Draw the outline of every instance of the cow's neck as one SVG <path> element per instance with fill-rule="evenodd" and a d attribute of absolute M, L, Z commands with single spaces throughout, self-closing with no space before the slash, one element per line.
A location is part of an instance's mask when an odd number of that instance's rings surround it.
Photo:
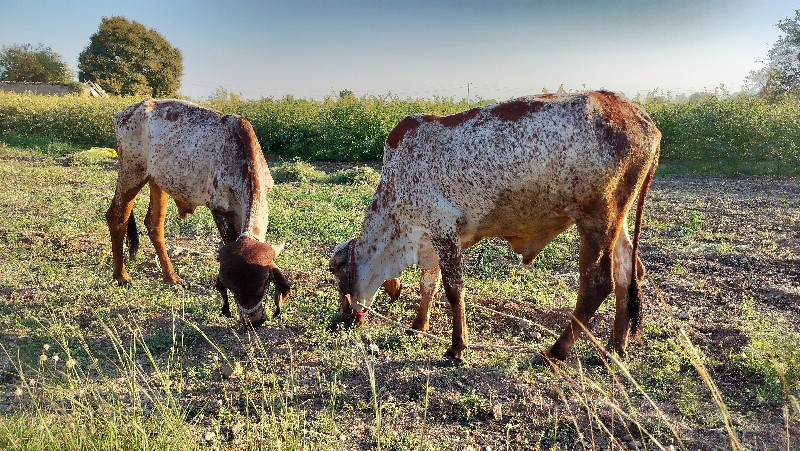
<path fill-rule="evenodd" d="M 241 207 L 242 211 L 241 215 L 242 223 L 242 227 L 240 235 L 250 236 L 264 243 L 268 224 L 268 207 L 266 195 L 268 189 L 261 185 L 263 181 L 258 178 L 263 172 L 259 166 L 267 163 L 259 161 L 252 161 L 246 166 L 249 170 L 249 177 L 245 177 L 242 181 L 243 190 L 241 197 L 242 202 Z"/>
<path fill-rule="evenodd" d="M 385 212 L 374 212 L 370 211 L 364 221 L 362 232 L 360 236 L 354 239 L 351 245 L 355 245 L 355 276 L 352 301 L 363 306 L 369 307 L 373 301 L 376 293 L 385 280 L 397 277 L 408 266 L 417 262 L 417 250 L 414 244 L 414 233 L 398 226 L 389 221 Z"/>

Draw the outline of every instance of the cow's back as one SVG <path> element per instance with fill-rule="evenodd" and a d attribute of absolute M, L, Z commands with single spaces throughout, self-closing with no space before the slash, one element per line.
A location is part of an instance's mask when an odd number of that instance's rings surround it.
<path fill-rule="evenodd" d="M 576 95 L 548 95 L 522 98 L 449 116 L 417 115 L 404 119 L 386 140 L 388 156 L 384 161 L 383 191 L 410 204 L 410 208 L 425 210 L 431 205 L 439 206 L 445 202 L 464 215 L 471 227 L 482 228 L 506 218 L 521 226 L 542 221 L 548 217 L 571 216 L 576 208 L 590 208 L 594 201 L 605 196 L 624 178 L 631 177 L 630 168 L 645 164 L 655 156 L 660 134 L 653 122 L 641 109 L 606 91 Z M 497 231 L 474 232 L 491 235 Z"/>
<path fill-rule="evenodd" d="M 180 201 L 192 205 L 203 205 L 209 202 L 215 187 L 221 185 L 220 174 L 235 174 L 240 179 L 241 169 L 233 166 L 234 162 L 243 160 L 241 141 L 236 137 L 237 116 L 224 116 L 216 111 L 179 100 L 159 100 L 147 99 L 116 115 L 115 122 L 121 171 L 144 171 L 147 177 Z"/>

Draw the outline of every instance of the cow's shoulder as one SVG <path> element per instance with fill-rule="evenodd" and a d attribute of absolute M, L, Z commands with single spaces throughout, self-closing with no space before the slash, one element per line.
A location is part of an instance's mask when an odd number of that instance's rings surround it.
<path fill-rule="evenodd" d="M 180 120 L 184 123 L 191 125 L 203 126 L 204 125 L 216 125 L 223 117 L 222 113 L 214 109 L 198 105 L 188 101 L 176 99 L 155 100 L 151 107 L 145 110 L 153 113 L 151 117 L 163 119 L 169 122 L 176 122 Z"/>
<path fill-rule="evenodd" d="M 118 130 L 124 127 L 131 126 L 137 116 L 144 117 L 142 113 L 153 110 L 156 101 L 151 98 L 147 98 L 139 102 L 130 106 L 124 110 L 114 115 L 114 120 L 115 126 Z"/>
<path fill-rule="evenodd" d="M 415 130 L 424 122 L 424 115 L 417 114 L 408 116 L 401 120 L 390 132 L 387 136 L 385 143 L 386 147 L 393 149 L 397 149 L 406 136 L 406 135 Z"/>

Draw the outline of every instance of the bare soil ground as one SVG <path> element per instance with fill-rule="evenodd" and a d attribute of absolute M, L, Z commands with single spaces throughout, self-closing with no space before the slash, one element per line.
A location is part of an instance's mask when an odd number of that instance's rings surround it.
<path fill-rule="evenodd" d="M 296 223 L 293 215 L 320 208 L 314 196 L 329 196 L 332 206 L 348 195 L 363 208 L 370 190 L 340 192 L 337 188 L 276 187 L 271 226 L 291 242 L 279 263 L 291 278 L 294 293 L 284 316 L 252 332 L 219 315 L 220 300 L 213 291 L 215 236 L 208 217 L 195 223 L 173 222 L 168 242 L 175 251 L 174 263 L 190 286 L 182 291 L 163 287 L 144 236 L 145 256 L 130 269 L 138 285 L 128 291 L 112 287 L 103 219 L 114 168 L 66 168 L 49 160 L 14 154 L 2 156 L 3 177 L 18 186 L 2 189 L 0 243 L 8 256 L 0 277 L 0 339 L 8 352 L 0 357 L 0 415 L 18 415 L 33 410 L 31 401 L 11 393 L 24 384 L 10 364 L 19 350 L 21 363 L 36 368 L 41 345 L 64 335 L 68 344 L 80 334 L 99 355 L 113 362 L 114 352 L 97 316 L 115 324 L 123 319 L 136 323 L 159 365 L 180 362 L 169 387 L 178 398 L 196 446 L 227 448 L 289 446 L 336 448 L 561 448 L 653 448 L 653 442 L 691 449 L 723 449 L 731 447 L 723 416 L 681 344 L 676 331 L 683 330 L 702 354 L 702 361 L 721 392 L 736 434 L 747 449 L 777 449 L 800 446 L 800 426 L 790 401 L 800 390 L 800 179 L 708 176 L 657 176 L 646 205 L 641 256 L 662 299 L 648 283 L 644 333 L 640 343 L 633 343 L 626 361 L 632 374 L 662 413 L 619 373 L 598 364 L 597 351 L 583 339 L 567 361 L 553 368 L 534 364 L 533 352 L 553 343 L 548 331 L 560 332 L 572 308 L 577 288 L 577 247 L 572 231 L 552 244 L 530 269 L 523 269 L 504 243 L 493 239 L 467 252 L 468 323 L 473 344 L 529 347 L 531 352 L 479 349 L 467 352 L 468 364 L 455 368 L 441 357 L 446 346 L 435 340 L 410 334 L 374 317 L 362 330 L 329 331 L 336 293 L 325 264 L 338 237 L 319 236 L 341 224 L 361 221 L 347 213 L 327 224 L 308 216 Z M 404 273 L 405 290 L 396 304 L 380 295 L 375 310 L 410 325 L 418 295 L 414 270 Z M 602 343 L 607 339 L 614 303 L 609 299 L 589 326 Z M 447 339 L 451 323 L 446 306 L 433 311 L 432 333 Z M 125 377 L 96 378 L 108 396 L 123 392 Z M 156 373 L 142 357 L 142 378 L 155 385 Z M 59 196 L 87 210 L 53 207 Z M 224 375 L 225 359 L 234 366 L 234 377 Z M 643 429 L 613 409 L 620 405 Z M 180 321 L 181 314 L 199 326 L 195 329 Z"/>

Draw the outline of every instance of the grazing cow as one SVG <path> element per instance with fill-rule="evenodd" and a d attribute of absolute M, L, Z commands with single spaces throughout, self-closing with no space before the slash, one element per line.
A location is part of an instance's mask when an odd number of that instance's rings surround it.
<path fill-rule="evenodd" d="M 379 286 L 389 284 L 389 293 L 397 289 L 395 279 L 406 266 L 418 263 L 422 269 L 420 307 L 412 327 L 418 330 L 428 329 L 431 300 L 441 277 L 453 317 L 452 344 L 445 355 L 460 362 L 468 342 L 463 293 L 462 251 L 485 237 L 503 237 L 528 265 L 548 242 L 575 223 L 580 239 L 578 302 L 566 329 L 546 354 L 548 358 L 565 359 L 581 330 L 612 290 L 616 293 L 616 315 L 611 336 L 612 349 L 624 356 L 629 330 L 638 333 L 640 327 L 641 291 L 639 284 L 645 270 L 636 256 L 643 203 L 657 165 L 661 133 L 644 111 L 607 91 L 574 94 L 525 97 L 444 117 L 433 115 L 416 115 L 405 118 L 389 134 L 385 143 L 382 177 L 363 220 L 361 235 L 336 247 L 329 266 L 338 281 L 340 319 L 361 324 Z M 627 232 L 626 216 L 639 191 L 633 244 Z"/>
<path fill-rule="evenodd" d="M 147 99 L 128 108 L 114 117 L 120 167 L 114 197 L 106 215 L 112 243 L 114 279 L 121 285 L 132 283 L 123 262 L 123 242 L 127 228 L 130 246 L 130 254 L 133 258 L 139 248 L 135 220 L 131 213 L 135 196 L 146 182 L 150 189 L 150 202 L 145 222 L 149 237 L 155 249 L 165 281 L 169 284 L 181 284 L 182 280 L 174 271 L 165 247 L 164 226 L 168 198 L 172 195 L 182 219 L 193 212 L 198 205 L 204 205 L 209 208 L 224 243 L 219 252 L 220 272 L 215 285 L 223 299 L 223 314 L 231 317 L 226 289 L 233 291 L 242 320 L 253 325 L 264 323 L 265 316 L 261 301 L 270 280 L 275 282 L 276 316 L 290 291 L 289 283 L 273 261 L 282 249 L 265 243 L 268 216 L 267 193 L 273 186 L 273 180 L 250 123 L 239 115 L 227 115 L 183 101 Z"/>

